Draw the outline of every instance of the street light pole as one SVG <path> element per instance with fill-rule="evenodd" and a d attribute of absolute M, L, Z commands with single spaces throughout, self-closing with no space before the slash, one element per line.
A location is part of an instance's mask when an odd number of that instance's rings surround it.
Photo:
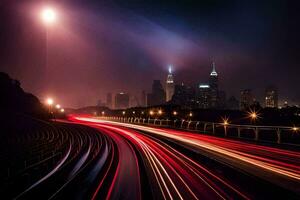
<path fill-rule="evenodd" d="M 45 59 L 46 76 L 47 74 L 48 68 L 49 62 L 48 64 L 49 56 L 49 27 L 54 24 L 57 20 L 57 14 L 55 10 L 53 8 L 47 7 L 48 8 L 44 8 L 41 12 L 41 19 L 45 25 L 46 35 L 46 51 Z M 46 77 L 46 81 L 48 78 L 49 77 Z"/>

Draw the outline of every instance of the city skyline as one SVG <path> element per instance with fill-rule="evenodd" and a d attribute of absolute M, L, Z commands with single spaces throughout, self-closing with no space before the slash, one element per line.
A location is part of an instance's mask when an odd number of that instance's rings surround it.
<path fill-rule="evenodd" d="M 286 11 L 291 6 L 274 0 L 271 11 L 268 3 L 211 2 L 172 3 L 171 1 L 161 4 L 155 1 L 147 2 L 134 6 L 120 2 L 100 3 L 96 1 L 81 2 L 53 1 L 53 6 L 62 11 L 58 16 L 58 22 L 49 29 L 49 63 L 46 71 L 44 61 L 45 27 L 34 18 L 33 13 L 43 5 L 36 1 L 32 0 L 21 3 L 13 1 L 5 1 L 1 5 L 1 34 L 2 44 L 0 49 L 1 69 L 20 81 L 25 89 L 42 98 L 52 96 L 59 98 L 65 106 L 76 107 L 95 104 L 99 98 L 105 99 L 106 93 L 111 92 L 116 93 L 125 89 L 129 92 L 138 94 L 142 90 L 149 90 L 153 79 L 164 80 L 168 68 L 168 64 L 172 64 L 177 74 L 176 81 L 197 84 L 199 80 L 204 79 L 209 71 L 208 67 L 213 59 L 218 65 L 218 71 L 223 75 L 220 80 L 223 88 L 230 95 L 238 96 L 241 88 L 251 88 L 262 98 L 266 85 L 276 85 L 283 97 L 293 104 L 299 104 L 300 98 L 298 90 L 295 84 L 298 79 L 299 70 L 297 58 L 297 45 L 291 45 L 291 40 L 295 39 L 292 20 L 286 23 L 285 19 L 293 16 L 290 11 L 287 17 Z M 17 37 L 19 40 L 6 40 L 9 36 Z M 193 15 L 196 20 L 190 20 Z M 80 24 L 76 19 L 81 18 Z M 18 54 L 11 55 L 17 50 Z M 107 84 L 112 80 L 114 84 Z"/>
<path fill-rule="evenodd" d="M 176 75 L 173 70 L 172 65 L 169 65 L 167 76 L 165 80 L 153 80 L 152 86 L 152 90 L 148 91 L 148 94 L 144 89 L 139 96 L 137 95 L 124 92 L 124 91 L 114 94 L 116 99 L 118 95 L 128 95 L 128 100 L 127 105 L 121 108 L 126 109 L 132 107 L 141 107 L 165 105 L 178 105 L 183 108 L 196 109 L 194 108 L 207 109 L 217 109 L 240 110 L 247 110 L 253 106 L 259 106 L 262 108 L 280 108 L 290 106 L 300 106 L 296 104 L 289 104 L 284 98 L 280 104 L 279 92 L 276 86 L 272 85 L 266 86 L 265 91 L 262 97 L 257 97 L 250 88 L 241 88 L 239 91 L 239 96 L 229 95 L 222 88 L 222 83 L 218 82 L 219 76 L 217 71 L 215 62 L 211 62 L 211 71 L 208 77 L 204 80 L 199 81 L 196 85 L 187 85 L 182 82 L 178 83 L 176 80 Z M 99 105 L 101 107 L 107 107 L 111 109 L 120 109 L 117 102 L 113 103 L 106 97 L 107 100 Z M 107 93 L 107 96 L 112 95 L 112 93 Z M 97 101 L 102 103 L 102 100 Z M 260 102 L 259 99 L 263 99 Z"/>

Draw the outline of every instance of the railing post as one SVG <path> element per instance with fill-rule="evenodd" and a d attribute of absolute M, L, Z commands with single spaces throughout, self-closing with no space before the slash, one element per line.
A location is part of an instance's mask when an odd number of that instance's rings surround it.
<path fill-rule="evenodd" d="M 213 122 L 212 125 L 213 134 L 215 134 L 215 124 Z"/>
<path fill-rule="evenodd" d="M 277 134 L 277 143 L 280 144 L 281 142 L 281 132 L 280 128 L 277 128 L 277 132 L 276 130 Z"/>
<path fill-rule="evenodd" d="M 182 120 L 181 127 L 182 129 L 183 125 L 183 124 L 185 120 Z"/>
<path fill-rule="evenodd" d="M 199 122 L 197 122 L 195 128 L 196 131 L 198 128 Z"/>
<path fill-rule="evenodd" d="M 207 123 L 204 123 L 204 127 L 203 131 L 205 134 L 206 131 Z"/>
<path fill-rule="evenodd" d="M 257 126 L 255 129 L 255 141 L 258 141 L 259 137 L 259 130 Z"/>
<path fill-rule="evenodd" d="M 188 123 L 187 129 L 189 129 L 191 122 L 190 120 Z"/>
<path fill-rule="evenodd" d="M 228 126 L 224 125 L 224 134 L 226 138 L 227 136 L 227 127 Z"/>
<path fill-rule="evenodd" d="M 241 131 L 240 127 L 237 128 L 238 134 L 238 138 L 242 137 L 241 136 Z"/>

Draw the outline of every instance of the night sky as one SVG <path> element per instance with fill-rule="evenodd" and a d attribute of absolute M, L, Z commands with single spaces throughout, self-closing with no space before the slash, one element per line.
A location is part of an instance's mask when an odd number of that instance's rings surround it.
<path fill-rule="evenodd" d="M 240 89 L 251 88 L 258 99 L 261 100 L 265 87 L 271 84 L 278 86 L 280 101 L 287 100 L 291 103 L 300 103 L 300 91 L 299 87 L 300 63 L 299 18 L 298 7 L 288 1 L 280 0 L 265 1 L 221 0 L 175 0 L 171 1 L 139 0 L 132 1 L 120 0 L 113 1 L 97 0 L 64 0 L 48 2 L 28 0 L 24 1 L 10 0 L 1 0 L 0 5 L 0 70 L 21 81 L 23 88 L 41 98 L 52 96 L 63 105 L 75 107 L 87 105 L 95 105 L 98 99 L 104 99 L 107 92 L 128 92 L 134 95 L 139 95 L 143 89 L 150 91 L 152 80 L 157 79 L 165 81 L 169 63 L 174 66 L 175 81 L 190 84 L 207 82 L 211 67 L 211 62 L 215 61 L 220 80 L 220 87 L 226 91 L 228 96 L 234 95 L 238 98 Z M 52 5 L 58 12 L 58 22 L 48 29 L 48 64 L 46 68 L 46 27 L 39 19 L 40 11 L 46 5 Z"/>

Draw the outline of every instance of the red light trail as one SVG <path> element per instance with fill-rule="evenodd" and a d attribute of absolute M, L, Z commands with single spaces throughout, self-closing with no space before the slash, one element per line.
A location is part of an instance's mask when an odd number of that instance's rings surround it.
<path fill-rule="evenodd" d="M 217 160 L 221 157 L 225 163 L 246 171 L 249 173 L 253 173 L 257 172 L 256 176 L 266 179 L 272 175 L 274 179 L 278 178 L 281 182 L 275 181 L 275 184 L 282 185 L 281 183 L 288 185 L 299 185 L 300 175 L 300 153 L 291 151 L 251 144 L 243 142 L 197 134 L 181 131 L 159 128 L 105 121 L 96 118 L 79 116 L 74 116 L 69 119 L 78 123 L 94 127 L 103 133 L 107 133 L 116 140 L 116 137 L 122 137 L 135 146 L 142 155 L 143 160 L 146 164 L 148 174 L 150 174 L 151 186 L 157 186 L 161 194 L 160 198 L 169 199 L 226 199 L 234 197 L 246 199 L 251 198 L 237 186 L 227 181 L 225 177 L 221 177 L 205 167 L 198 162 L 181 153 L 157 137 L 162 137 L 167 140 L 174 141 L 182 145 L 197 151 L 202 151 L 206 154 Z"/>
<path fill-rule="evenodd" d="M 279 198 L 296 199 L 300 196 L 300 155 L 299 151 L 281 149 L 240 141 L 177 130 L 106 121 L 90 116 L 74 115 L 69 117 L 69 121 L 58 121 L 54 127 L 50 124 L 42 124 L 40 130 L 32 135 L 27 135 L 20 140 L 26 143 L 37 141 L 36 146 L 25 146 L 27 151 L 31 152 L 29 158 L 36 157 L 43 157 L 32 164 L 28 163 L 25 169 L 9 179 L 11 184 L 0 188 L 0 193 L 11 199 L 32 199 L 36 198 L 55 199 L 180 199 L 271 199 Z M 27 174 L 31 181 L 24 185 L 22 181 L 25 176 L 21 174 Z M 27 155 L 22 151 L 16 157 Z"/>

